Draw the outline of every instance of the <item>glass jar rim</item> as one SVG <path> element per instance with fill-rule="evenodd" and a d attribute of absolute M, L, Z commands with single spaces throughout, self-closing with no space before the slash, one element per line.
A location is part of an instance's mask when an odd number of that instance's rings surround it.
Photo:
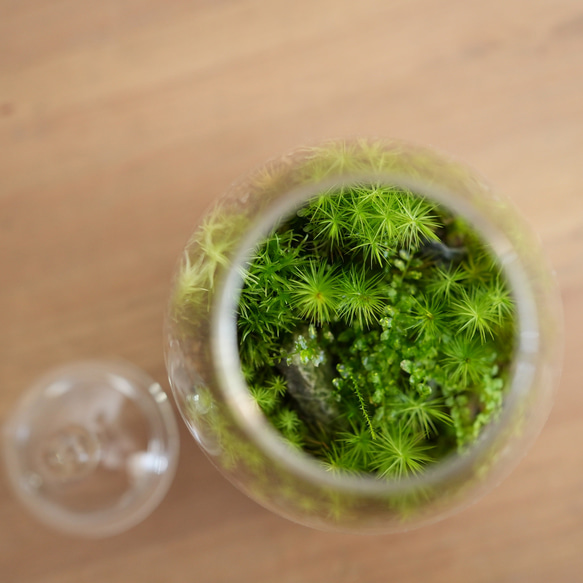
<path fill-rule="evenodd" d="M 481 195 L 488 193 L 491 199 L 485 210 L 443 184 L 435 183 L 428 177 L 414 177 L 401 173 L 373 170 L 346 173 L 339 171 L 336 175 L 307 185 L 295 186 L 284 192 L 260 215 L 239 246 L 219 289 L 217 302 L 211 322 L 211 340 L 217 378 L 225 399 L 241 428 L 266 455 L 311 482 L 346 491 L 381 495 L 402 493 L 416 488 L 438 484 L 462 474 L 481 460 L 495 447 L 497 436 L 505 430 L 511 430 L 526 396 L 533 391 L 542 401 L 549 383 L 537 387 L 537 379 L 542 375 L 547 380 L 556 359 L 550 356 L 556 335 L 542 335 L 545 312 L 556 313 L 559 308 L 551 289 L 540 290 L 540 279 L 550 273 L 537 246 L 533 247 L 529 230 L 514 210 L 505 224 L 498 224 L 494 206 L 502 201 L 491 194 L 485 183 L 473 170 L 431 150 L 423 150 L 433 163 L 441 163 L 445 160 L 464 170 L 471 177 Z M 330 473 L 312 456 L 286 445 L 253 401 L 241 370 L 237 337 L 237 305 L 243 282 L 242 274 L 254 248 L 281 220 L 312 198 L 331 189 L 363 182 L 401 187 L 440 204 L 467 220 L 490 246 L 508 280 L 516 302 L 518 322 L 513 363 L 502 410 L 498 418 L 485 427 L 477 440 L 463 454 L 453 453 L 419 473 L 394 480 L 378 478 L 371 474 Z M 550 407 L 550 400 L 537 419 L 530 423 L 528 438 L 531 442 L 541 429 Z M 521 246 L 510 226 L 529 240 Z M 537 248 L 535 261 L 522 251 L 525 246 L 532 252 Z M 397 142 L 399 148 L 411 149 L 410 145 Z M 504 199 L 505 213 L 509 203 Z"/>

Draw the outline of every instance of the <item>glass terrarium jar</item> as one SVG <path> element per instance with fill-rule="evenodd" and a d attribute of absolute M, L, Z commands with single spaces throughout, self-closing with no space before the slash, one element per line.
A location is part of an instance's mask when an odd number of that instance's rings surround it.
<path fill-rule="evenodd" d="M 557 369 L 559 308 L 552 282 L 536 242 L 508 202 L 493 194 L 483 180 L 463 165 L 436 152 L 397 141 L 363 140 L 338 140 L 300 149 L 265 164 L 231 187 L 203 219 L 186 246 L 175 275 L 166 318 L 166 360 L 170 383 L 181 415 L 202 449 L 228 479 L 263 506 L 296 522 L 318 528 L 366 532 L 388 532 L 414 527 L 467 505 L 496 484 L 516 464 L 543 425 L 549 410 Z M 460 219 L 477 234 L 501 271 L 512 299 L 515 319 L 509 360 L 498 409 L 464 446 L 455 448 L 418 472 L 353 472 L 334 467 L 290 442 L 268 418 L 253 395 L 241 362 L 240 300 L 255 252 L 269 234 L 302 211 L 311 200 L 363 186 L 370 188 L 400 189 L 444 208 L 453 222 Z M 369 392 L 355 387 L 374 442 L 373 413 L 379 416 Z M 448 249 L 429 231 L 415 243 L 422 247 Z M 382 264 L 384 252 L 396 266 L 409 256 L 401 249 L 401 256 L 382 249 L 377 258 Z M 311 393 L 334 393 L 317 375 Z M 345 309 L 352 317 L 352 327 L 364 328 L 369 322 Z M 440 380 L 418 385 L 429 393 L 448 381 Z M 463 324 L 449 331 L 448 342 L 464 332 Z M 399 366 L 409 375 L 414 362 L 403 361 Z M 470 378 L 459 372 L 455 389 Z M 370 308 L 388 321 L 386 308 Z M 435 370 L 450 370 L 439 362 L 431 364 Z M 319 325 L 318 314 L 311 313 L 313 328 Z M 474 321 L 475 333 L 483 333 L 478 318 Z M 410 337 L 412 345 L 421 340 L 421 332 Z M 381 385 L 392 382 L 376 375 Z M 480 403 L 475 404 L 475 416 L 480 415 Z M 324 444 L 329 451 L 335 444 Z"/>

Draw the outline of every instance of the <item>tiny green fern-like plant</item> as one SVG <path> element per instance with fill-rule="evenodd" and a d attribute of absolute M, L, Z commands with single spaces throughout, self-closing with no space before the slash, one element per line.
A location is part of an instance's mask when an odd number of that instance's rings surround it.
<path fill-rule="evenodd" d="M 404 189 L 380 184 L 359 184 L 316 196 L 258 245 L 249 264 L 239 302 L 238 325 L 241 364 L 253 398 L 272 424 L 290 444 L 315 456 L 329 471 L 373 474 L 382 479 L 396 479 L 419 472 L 450 453 L 467 449 L 500 411 L 514 346 L 515 314 L 513 299 L 501 268 L 483 240 L 469 224 L 446 209 Z"/>

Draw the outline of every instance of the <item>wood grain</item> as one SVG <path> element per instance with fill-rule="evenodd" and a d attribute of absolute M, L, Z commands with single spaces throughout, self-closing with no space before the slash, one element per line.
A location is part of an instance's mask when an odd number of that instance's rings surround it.
<path fill-rule="evenodd" d="M 136 363 L 164 383 L 161 322 L 170 275 L 181 248 L 205 207 L 242 173 L 271 156 L 310 140 L 347 135 L 394 136 L 444 149 L 474 166 L 514 202 L 538 233 L 557 274 L 566 316 L 564 373 L 552 415 L 533 449 L 505 482 L 476 505 L 443 522 L 398 536 L 360 537 L 316 532 L 284 521 L 250 502 L 215 472 L 183 429 L 179 473 L 166 499 L 150 518 L 128 533 L 104 541 L 80 541 L 45 530 L 23 511 L 0 478 L 0 580 L 4 583 L 151 583 L 164 581 L 318 583 L 386 582 L 581 582 L 583 569 L 583 392 L 580 385 L 580 356 L 583 344 L 583 12 L 579 0 L 395 0 L 312 0 L 172 0 L 0 0 L 0 423 L 32 380 L 49 367 L 80 358 L 118 355 Z"/>

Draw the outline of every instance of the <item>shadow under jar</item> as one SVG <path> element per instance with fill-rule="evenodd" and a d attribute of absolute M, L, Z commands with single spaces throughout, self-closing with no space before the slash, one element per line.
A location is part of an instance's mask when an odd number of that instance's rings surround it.
<path fill-rule="evenodd" d="M 549 272 L 534 239 L 508 202 L 493 194 L 481 178 L 460 163 L 433 151 L 396 140 L 335 140 L 300 149 L 266 163 L 235 184 L 206 215 L 187 244 L 174 276 L 166 320 L 166 363 L 173 393 L 183 418 L 197 442 L 223 474 L 254 500 L 286 518 L 316 528 L 374 533 L 405 530 L 442 517 L 476 500 L 514 467 L 542 427 L 549 410 L 558 367 L 560 310 Z"/>

